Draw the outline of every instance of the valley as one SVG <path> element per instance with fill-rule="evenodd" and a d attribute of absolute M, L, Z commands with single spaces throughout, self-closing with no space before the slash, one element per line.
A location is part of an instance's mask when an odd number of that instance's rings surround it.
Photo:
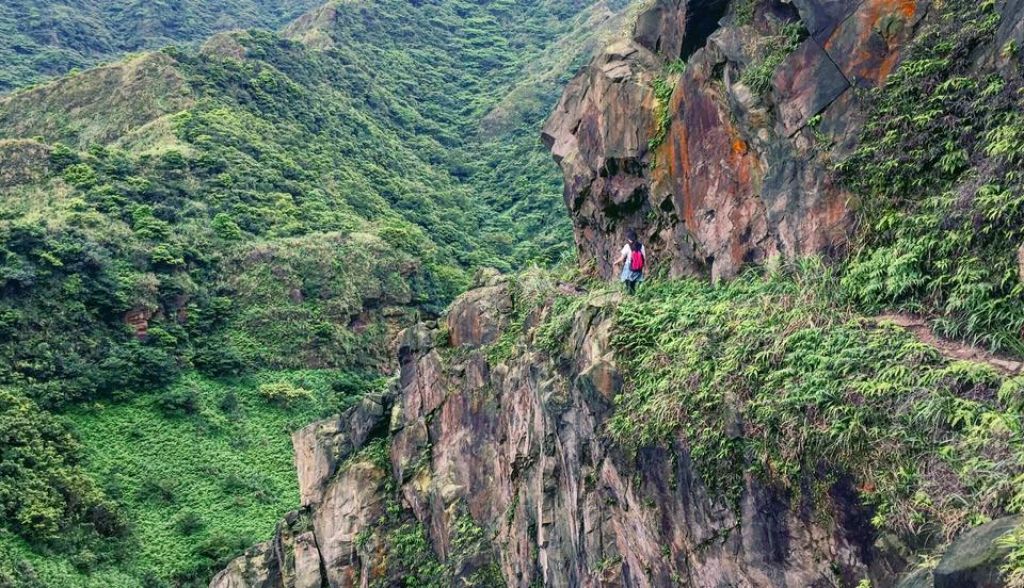
<path fill-rule="evenodd" d="M 589 1 L 350 0 L 315 6 L 193 6 L 181 13 L 184 32 L 140 55 L 118 45 L 78 55 L 111 63 L 30 86 L 26 80 L 63 73 L 3 57 L 0 72 L 24 86 L 0 96 L 0 510 L 0 586 L 280 588 L 358 586 L 769 586 L 976 588 L 1024 586 L 1024 177 L 1019 173 L 1024 144 L 1024 6 L 1014 0 L 709 0 Z M 650 256 L 636 296 L 619 285 L 618 251 L 634 231 Z M 187 20 L 213 10 L 233 15 L 246 30 Z"/>

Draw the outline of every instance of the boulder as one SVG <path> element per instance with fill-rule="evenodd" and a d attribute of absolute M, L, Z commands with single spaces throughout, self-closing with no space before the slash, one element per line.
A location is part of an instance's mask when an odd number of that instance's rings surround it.
<path fill-rule="evenodd" d="M 811 36 L 816 39 L 827 38 L 834 30 L 842 22 L 857 8 L 857 2 L 846 0 L 793 0 L 793 4 L 797 7 L 801 18 Z"/>
<path fill-rule="evenodd" d="M 317 545 L 314 533 L 306 532 L 294 538 L 294 556 L 293 561 L 294 565 L 292 585 L 296 588 L 322 588 L 324 581 L 321 572 L 320 554 Z"/>
<path fill-rule="evenodd" d="M 1004 586 L 1000 569 L 1010 548 L 999 544 L 999 540 L 1018 529 L 1024 524 L 1024 517 L 1017 516 L 1000 519 L 970 530 L 963 534 L 947 549 L 940 562 L 933 572 L 934 588 L 1000 588 Z"/>
<path fill-rule="evenodd" d="M 623 236 L 627 228 L 638 227 L 649 205 L 650 184 L 644 173 L 644 161 L 649 149 L 648 141 L 654 125 L 654 94 L 651 85 L 658 61 L 653 52 L 636 42 L 620 41 L 609 46 L 568 85 L 559 103 L 543 129 L 542 138 L 563 170 L 565 203 L 574 221 L 576 242 L 582 265 L 593 264 L 600 275 L 612 277 L 612 260 L 624 242 Z"/>

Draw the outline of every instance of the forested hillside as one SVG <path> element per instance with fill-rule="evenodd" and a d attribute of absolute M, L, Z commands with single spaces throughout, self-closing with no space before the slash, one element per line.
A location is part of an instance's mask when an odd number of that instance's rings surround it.
<path fill-rule="evenodd" d="M 533 260 L 548 264 L 570 249 L 557 174 L 535 136 L 563 81 L 597 43 L 621 29 L 622 2 L 425 2 L 335 2 L 303 16 L 282 33 L 236 32 L 217 35 L 198 48 L 173 48 L 135 56 L 0 98 L 0 334 L 0 415 L 7 441 L 21 449 L 5 458 L 0 497 L 6 527 L 0 534 L 0 585 L 197 585 L 246 545 L 270 535 L 275 521 L 297 498 L 287 433 L 381 385 L 379 376 L 390 369 L 390 342 L 399 327 L 440 312 L 483 265 L 511 269 Z M 196 3 L 197 12 L 180 11 L 181 25 L 195 39 L 210 28 L 188 28 L 192 13 L 212 28 L 208 10 L 234 14 L 230 6 Z"/>
<path fill-rule="evenodd" d="M 0 93 L 66 73 L 74 68 L 83 68 L 114 59 L 127 52 L 158 48 L 170 44 L 201 40 L 217 31 L 257 27 L 275 29 L 318 4 L 319 0 L 225 0 L 214 2 L 201 0 L 167 1 L 129 0 L 109 0 L 102 2 L 83 0 L 7 0 L 0 5 Z"/>

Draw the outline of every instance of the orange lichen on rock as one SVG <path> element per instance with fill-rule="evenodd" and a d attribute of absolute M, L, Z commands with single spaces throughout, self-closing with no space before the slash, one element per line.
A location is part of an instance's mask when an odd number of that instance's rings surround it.
<path fill-rule="evenodd" d="M 734 138 L 732 143 L 733 153 L 738 155 L 742 155 L 747 153 L 748 147 L 745 141 L 738 137 Z"/>
<path fill-rule="evenodd" d="M 899 49 L 906 40 L 913 21 L 919 16 L 918 0 L 866 0 L 829 38 L 824 45 L 825 49 L 852 83 L 870 86 L 880 85 L 890 74 L 899 60 Z"/>

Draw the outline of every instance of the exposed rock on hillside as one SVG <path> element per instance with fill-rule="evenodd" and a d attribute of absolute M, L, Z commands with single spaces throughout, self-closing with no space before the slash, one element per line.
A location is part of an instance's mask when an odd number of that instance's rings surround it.
<path fill-rule="evenodd" d="M 610 261 L 628 228 L 640 229 L 656 258 L 670 267 L 674 275 L 709 272 L 715 278 L 735 275 L 742 265 L 781 255 L 833 254 L 845 248 L 850 224 L 849 195 L 832 180 L 825 151 L 846 149 L 859 129 L 860 114 L 854 89 L 881 85 L 899 60 L 900 50 L 927 11 L 929 2 L 882 0 L 820 3 L 812 0 L 770 4 L 752 14 L 752 24 L 740 24 L 735 9 L 718 30 L 693 26 L 695 20 L 718 7 L 711 2 L 659 0 L 638 22 L 633 38 L 612 46 L 571 82 L 543 135 L 565 175 L 565 199 L 574 221 L 581 260 L 594 263 L 601 276 L 611 275 Z M 685 56 L 688 62 L 681 74 L 669 72 L 668 63 Z M 671 97 L 657 95 L 655 80 L 672 90 Z M 689 54 L 691 42 L 702 47 Z"/>
<path fill-rule="evenodd" d="M 981 588 L 1000 588 L 1006 585 L 999 569 L 1010 548 L 1001 544 L 1000 540 L 1019 527 L 1022 522 L 1020 517 L 1008 517 L 980 526 L 966 533 L 948 548 L 934 570 L 924 569 L 912 574 L 898 584 L 897 588 L 960 588 L 964 587 Z"/>
<path fill-rule="evenodd" d="M 383 483 L 388 475 L 380 465 L 363 457 L 352 457 L 353 453 L 364 445 L 370 432 L 386 423 L 385 406 L 389 406 L 390 398 L 386 396 L 371 396 L 335 419 L 311 425 L 293 435 L 302 499 L 303 510 L 288 515 L 279 525 L 274 538 L 249 550 L 214 578 L 210 588 L 320 588 L 326 581 L 332 586 L 353 586 L 358 584 L 357 577 L 370 578 L 376 560 L 371 549 L 373 545 L 357 541 L 357 534 L 370 527 L 383 513 L 384 501 Z"/>
<path fill-rule="evenodd" d="M 451 551 L 449 536 L 461 507 L 476 521 L 495 532 L 496 557 L 509 586 L 666 586 L 675 582 L 699 586 L 732 585 L 815 585 L 834 577 L 830 562 L 837 561 L 844 575 L 866 574 L 870 551 L 850 529 L 821 527 L 807 517 L 792 512 L 770 491 L 751 480 L 737 515 L 709 496 L 693 472 L 684 447 L 646 450 L 633 462 L 600 434 L 621 381 L 609 343 L 611 298 L 593 303 L 575 317 L 571 338 L 564 344 L 569 352 L 560 365 L 548 363 L 541 354 L 529 353 L 494 366 L 475 345 L 458 362 L 444 362 L 430 345 L 419 346 L 432 338 L 413 334 L 408 338 L 402 363 L 403 390 L 396 413 L 392 460 L 404 500 L 427 528 L 441 558 Z M 457 332 L 461 318 L 449 319 L 449 332 Z M 478 299 L 463 302 L 480 307 L 496 303 Z M 545 309 L 539 309 L 527 321 L 536 320 Z"/>
<path fill-rule="evenodd" d="M 514 326 L 507 313 L 492 312 L 508 304 L 509 284 L 497 283 L 459 298 L 444 330 L 421 324 L 405 331 L 399 344 L 400 378 L 391 394 L 369 398 L 340 417 L 309 426 L 293 436 L 304 509 L 283 520 L 274 539 L 247 552 L 213 580 L 212 588 L 319 586 L 321 581 L 332 587 L 401 585 L 411 556 L 391 539 L 400 524 L 423 529 L 427 548 L 438 560 L 431 586 L 595 587 L 604 586 L 853 586 L 867 578 L 876 586 L 894 586 L 907 563 L 905 547 L 873 531 L 850 481 L 840 478 L 815 506 L 767 484 L 751 473 L 745 476 L 736 505 L 707 489 L 682 436 L 665 446 L 626 451 L 606 434 L 615 396 L 623 389 L 623 378 L 611 340 L 617 295 L 592 297 L 572 315 L 566 339 L 542 344 L 538 328 L 553 311 L 550 301 L 533 308 Z M 992 586 L 1007 550 L 996 541 L 1017 523 L 1016 518 L 970 531 L 948 549 L 937 569 L 910 575 L 904 586 Z M 494 342 L 508 336 L 523 337 L 510 358 L 494 357 Z M 390 453 L 358 449 L 368 438 L 390 434 Z M 497 331 L 500 337 L 468 339 L 455 333 L 484 332 Z"/>
<path fill-rule="evenodd" d="M 509 586 L 598 586 L 831 585 L 839 579 L 892 573 L 853 527 L 822 526 L 806 513 L 792 511 L 781 496 L 749 479 L 741 506 L 735 512 L 708 494 L 692 468 L 684 446 L 645 450 L 634 461 L 599 433 L 621 382 L 609 344 L 611 298 L 594 302 L 576 315 L 565 357 L 556 364 L 533 352 L 496 365 L 485 357 L 485 340 L 466 340 L 455 349 L 455 333 L 472 331 L 477 321 L 496 328 L 498 318 L 487 310 L 506 304 L 507 291 L 501 286 L 480 290 L 458 302 L 467 312 L 449 317 L 450 351 L 434 348 L 435 335 L 422 325 L 405 332 L 400 350 L 401 378 L 393 411 L 390 461 L 396 493 L 427 531 L 433 551 L 448 564 L 451 581 L 479 585 L 480 574 L 500 573 Z M 317 551 L 330 586 L 372 585 L 388 575 L 389 565 L 356 538 L 368 537 L 386 499 L 384 471 L 362 459 L 343 460 L 382 416 L 381 399 L 374 399 L 336 419 L 310 426 L 294 436 L 305 513 L 283 521 L 275 539 L 248 552 L 215 579 L 212 587 L 318 585 L 293 583 L 300 574 L 315 578 L 312 555 Z M 467 519 L 490 531 L 486 548 L 466 557 L 461 535 Z M 298 522 L 306 518 L 312 522 L 312 537 Z M 547 309 L 537 308 L 528 321 L 537 321 Z"/>

